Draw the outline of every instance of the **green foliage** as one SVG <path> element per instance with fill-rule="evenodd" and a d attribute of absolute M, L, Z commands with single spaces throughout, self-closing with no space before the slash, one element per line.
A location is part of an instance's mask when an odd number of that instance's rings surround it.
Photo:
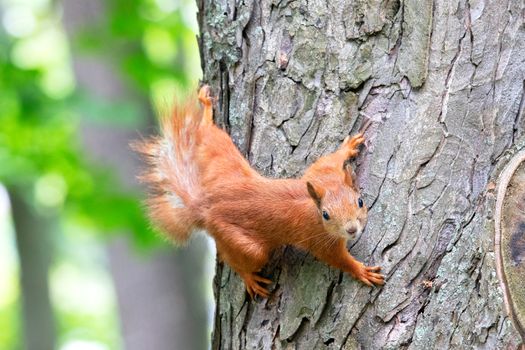
<path fill-rule="evenodd" d="M 43 207 L 54 207 L 70 219 L 74 218 L 80 223 L 96 227 L 102 232 L 127 230 L 132 233 L 139 246 L 148 246 L 157 240 L 150 230 L 137 194 L 121 187 L 112 170 L 90 163 L 78 143 L 80 118 L 91 118 L 90 122 L 135 129 L 146 122 L 146 112 L 144 106 L 132 99 L 114 101 L 76 90 L 68 83 L 72 78 L 62 77 L 62 91 L 45 83 L 58 64 L 65 71 L 70 73 L 70 56 L 67 50 L 68 45 L 58 22 L 52 26 L 47 25 L 32 35 L 18 39 L 0 31 L 0 87 L 2 94 L 0 101 L 0 166 L 0 182 L 9 187 L 23 188 Z M 173 94 L 192 86 L 199 75 L 198 59 L 194 29 L 187 21 L 187 7 L 161 8 L 172 4 L 165 1 L 137 0 L 129 1 L 113 0 L 106 3 L 107 13 L 100 21 L 87 28 L 69 44 L 85 54 L 96 55 L 113 63 L 115 69 L 120 69 L 122 78 L 143 94 L 152 98 L 153 103 L 162 103 Z M 57 52 L 57 55 L 49 54 L 49 50 Z M 57 20 L 47 12 L 48 17 Z"/>
<path fill-rule="evenodd" d="M 95 245 L 88 239 L 79 238 L 67 242 L 68 250 L 74 247 L 81 256 L 80 258 L 67 259 L 67 255 L 54 268 L 52 274 L 52 294 L 53 304 L 56 311 L 56 318 L 60 344 L 69 344 L 79 340 L 106 345 L 110 349 L 116 349 L 121 348 L 120 339 L 117 331 L 119 327 L 115 300 L 111 286 L 111 281 L 107 281 L 107 275 L 104 270 L 105 266 L 93 262 L 93 258 L 100 254 L 100 247 Z M 89 259 L 87 263 L 83 260 Z"/>
<path fill-rule="evenodd" d="M 13 288 L 8 288 L 7 293 L 10 295 L 3 295 L 2 302 L 0 302 L 0 329 L 3 329 L 0 333 L 0 346 L 5 346 L 11 349 L 16 349 L 21 347 L 19 336 L 20 332 L 19 328 L 20 324 L 20 318 L 21 314 L 20 305 L 16 302 L 15 291 L 11 290 Z M 15 275 L 7 277 L 14 282 Z M 16 286 L 16 283 L 11 284 Z"/>
<path fill-rule="evenodd" d="M 0 306 L 0 312 L 2 315 L 0 318 L 0 326 L 3 331 L 0 334 L 0 345 L 7 345 L 11 349 L 16 349 L 20 348 L 20 340 L 19 338 L 20 330 L 18 329 L 20 324 L 20 314 L 19 305 L 14 302 L 4 306 Z"/>
<path fill-rule="evenodd" d="M 88 311 L 67 307 L 70 301 L 60 290 L 72 290 L 78 300 L 73 286 L 92 283 L 98 286 L 111 286 L 111 282 L 103 280 L 107 274 L 104 266 L 93 267 L 93 254 L 88 257 L 89 264 L 72 268 L 73 273 L 64 273 L 63 265 L 75 265 L 81 254 L 87 250 L 87 240 L 80 245 L 68 239 L 82 232 L 91 234 L 130 233 L 137 247 L 144 249 L 164 244 L 151 229 L 142 207 L 140 195 L 123 186 L 112 167 L 94 163 L 80 145 L 81 124 L 88 123 L 104 127 L 138 130 L 148 124 L 148 102 L 156 106 L 173 101 L 173 96 L 192 88 L 201 74 L 195 35 L 196 30 L 195 7 L 193 0 L 110 0 L 104 1 L 105 11 L 97 23 L 89 23 L 78 36 L 67 39 L 61 24 L 59 3 L 48 0 L 0 0 L 0 92 L 0 183 L 9 188 L 16 188 L 38 209 L 39 214 L 56 216 L 64 232 L 54 234 L 58 237 L 56 259 L 51 272 L 52 286 L 60 286 L 53 296 L 61 345 L 75 339 L 83 339 L 105 344 L 111 349 L 120 347 L 114 309 L 110 306 Z M 122 79 L 129 95 L 116 100 L 77 89 L 72 67 L 71 49 L 77 55 L 91 55 L 110 63 Z M 20 347 L 20 308 L 18 287 L 12 290 L 0 285 L 0 348 L 15 349 Z M 16 268 L 10 266 L 9 279 L 16 286 Z M 81 281 L 74 278 L 80 275 L 86 277 Z M 114 299 L 107 305 L 115 305 Z M 92 277 L 85 276 L 89 270 Z"/>
<path fill-rule="evenodd" d="M 136 194 L 129 194 L 119 185 L 109 169 L 103 170 L 99 167 L 89 164 L 77 141 L 79 118 L 75 108 L 79 105 L 73 102 L 74 98 L 56 100 L 49 97 L 37 84 L 42 73 L 37 70 L 25 70 L 17 67 L 3 55 L 0 64 L 0 88 L 3 92 L 3 97 L 0 101 L 0 163 L 4 165 L 0 169 L 0 182 L 9 187 L 22 188 L 29 193 L 33 193 L 39 205 L 56 209 L 63 209 L 63 214 L 82 219 L 82 222 L 97 226 L 102 232 L 129 229 L 140 242 L 146 245 L 156 240 L 151 232 Z M 7 44 L 8 54 L 13 43 Z M 38 196 L 43 191 L 44 195 Z"/>
<path fill-rule="evenodd" d="M 111 53 L 106 57 L 114 63 L 133 86 L 148 94 L 153 94 L 154 103 L 162 102 L 162 97 L 166 98 L 175 93 L 179 94 L 195 85 L 195 81 L 201 76 L 200 65 L 196 40 L 197 23 L 194 14 L 195 1 L 189 0 L 176 1 L 156 0 L 113 0 L 106 3 L 108 9 L 107 16 L 100 17 L 99 22 L 83 30 L 75 40 L 75 47 L 87 53 Z"/>

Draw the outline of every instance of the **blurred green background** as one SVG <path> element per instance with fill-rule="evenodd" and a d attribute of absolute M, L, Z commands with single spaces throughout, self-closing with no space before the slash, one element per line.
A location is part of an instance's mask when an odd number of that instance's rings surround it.
<path fill-rule="evenodd" d="M 156 116 L 167 111 L 176 98 L 196 89 L 201 73 L 197 42 L 196 3 L 192 0 L 0 0 L 0 349 L 205 349 L 209 347 L 212 254 L 207 240 L 198 237 L 184 250 L 172 247 L 151 230 L 141 204 L 144 190 L 134 179 L 140 170 L 140 159 L 129 150 L 129 142 L 156 132 Z"/>

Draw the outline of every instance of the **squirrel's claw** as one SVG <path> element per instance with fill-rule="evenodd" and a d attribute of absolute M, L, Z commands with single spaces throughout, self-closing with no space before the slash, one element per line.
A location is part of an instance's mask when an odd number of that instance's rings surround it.
<path fill-rule="evenodd" d="M 198 98 L 199 100 L 203 106 L 203 116 L 204 124 L 213 124 L 213 97 L 211 97 L 211 88 L 207 85 L 203 85 L 200 89 L 198 94 Z"/>
<path fill-rule="evenodd" d="M 270 294 L 268 290 L 260 285 L 259 283 L 270 284 L 273 282 L 268 279 L 259 276 L 254 273 L 248 273 L 242 275 L 245 285 L 246 289 L 252 300 L 254 300 L 255 296 L 258 295 L 264 298 L 268 298 Z"/>
<path fill-rule="evenodd" d="M 357 274 L 356 279 L 369 286 L 380 285 L 384 285 L 385 281 L 384 282 L 385 276 L 377 272 L 381 271 L 381 266 L 373 266 L 373 267 L 362 265 L 362 267 Z"/>
<path fill-rule="evenodd" d="M 365 141 L 364 135 L 361 133 L 359 133 L 351 137 L 349 136 L 347 136 L 343 142 L 342 146 L 345 147 L 347 147 L 351 149 L 356 148 L 360 145 Z"/>
<path fill-rule="evenodd" d="M 258 282 L 260 282 L 266 284 L 271 284 L 272 282 L 271 280 L 261 277 L 255 274 L 252 275 L 254 280 Z"/>
<path fill-rule="evenodd" d="M 205 106 L 211 106 L 213 101 L 213 99 L 211 96 L 211 89 L 209 85 L 203 85 L 200 89 L 198 94 L 198 98 L 201 103 Z"/>
<path fill-rule="evenodd" d="M 379 272 L 381 269 L 381 267 L 379 266 L 366 266 L 366 270 L 372 272 Z"/>
<path fill-rule="evenodd" d="M 254 300 L 257 295 L 258 295 L 264 298 L 268 298 L 269 297 L 269 293 L 267 290 L 256 283 L 252 285 L 249 285 L 251 286 L 246 285 L 246 289 L 252 300 Z"/>
<path fill-rule="evenodd" d="M 358 155 L 358 147 L 362 144 L 364 143 L 365 139 L 363 134 L 362 133 L 358 133 L 352 137 L 348 136 L 345 139 L 341 147 L 346 153 L 347 154 L 347 158 L 352 158 Z"/>

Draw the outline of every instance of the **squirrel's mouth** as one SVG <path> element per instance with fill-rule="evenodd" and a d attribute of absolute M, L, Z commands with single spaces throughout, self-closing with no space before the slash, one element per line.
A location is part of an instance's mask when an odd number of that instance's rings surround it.
<path fill-rule="evenodd" d="M 357 236 L 357 232 L 349 232 L 344 230 L 341 232 L 341 236 L 343 236 L 343 238 L 350 240 L 354 240 Z"/>
<path fill-rule="evenodd" d="M 352 237 L 353 238 L 357 235 L 358 231 L 359 231 L 357 227 L 353 227 L 345 230 L 347 232 L 345 232 L 348 237 Z"/>
<path fill-rule="evenodd" d="M 348 240 L 355 240 L 359 238 L 363 230 L 361 227 L 357 227 L 357 229 L 355 230 L 349 230 L 343 233 Z"/>

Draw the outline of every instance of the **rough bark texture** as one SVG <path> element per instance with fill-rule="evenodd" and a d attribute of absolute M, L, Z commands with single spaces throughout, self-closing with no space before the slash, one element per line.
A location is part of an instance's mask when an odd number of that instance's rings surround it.
<path fill-rule="evenodd" d="M 495 273 L 493 239 L 494 186 L 490 185 L 511 153 L 523 147 L 524 117 L 525 36 L 522 1 L 415 1 L 343 0 L 329 1 L 216 1 L 200 1 L 201 47 L 205 80 L 219 97 L 215 116 L 257 169 L 271 177 L 297 176 L 320 155 L 334 150 L 347 134 L 357 131 L 366 115 L 374 121 L 366 133 L 368 141 L 357 162 L 362 193 L 370 209 L 368 225 L 360 240 L 349 250 L 363 262 L 382 265 L 388 281 L 383 288 L 372 289 L 294 249 L 288 247 L 277 253 L 265 272 L 275 281 L 269 300 L 249 302 L 239 277 L 226 266 L 217 266 L 216 287 L 217 309 L 213 343 L 215 349 L 272 349 L 483 348 L 488 349 L 515 348 L 522 341 L 503 310 L 502 293 Z"/>

